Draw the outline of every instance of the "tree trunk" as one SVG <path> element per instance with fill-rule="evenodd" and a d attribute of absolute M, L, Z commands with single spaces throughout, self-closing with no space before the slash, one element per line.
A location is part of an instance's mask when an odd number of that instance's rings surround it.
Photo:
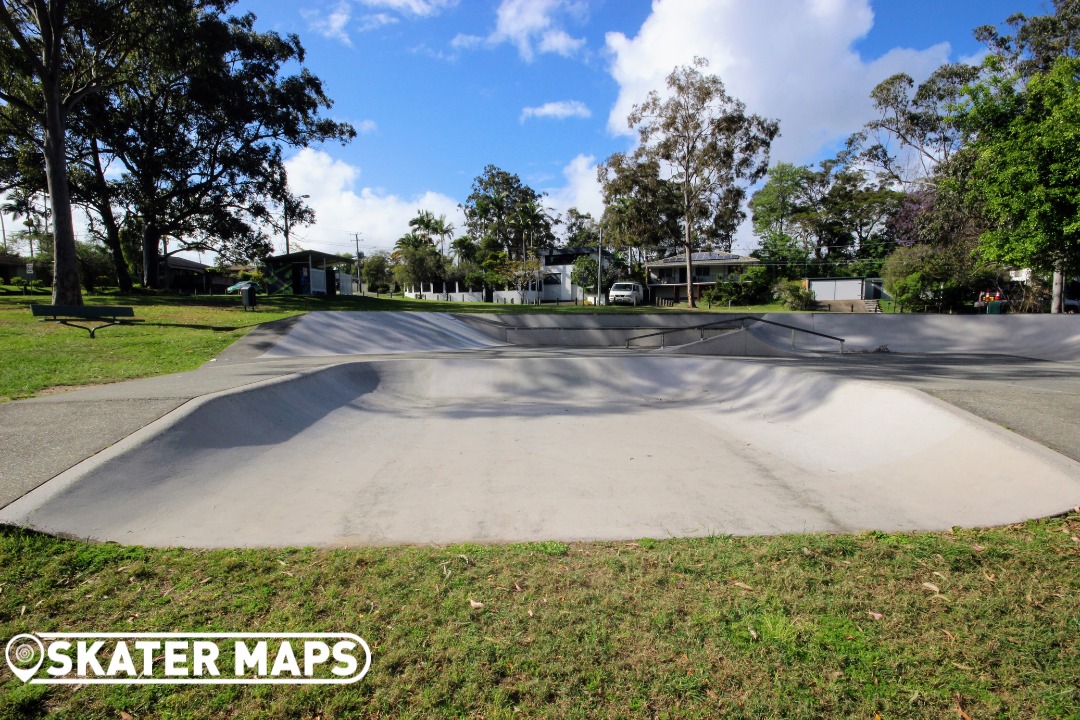
<path fill-rule="evenodd" d="M 693 290 L 692 238 L 693 206 L 688 185 L 684 184 L 683 188 L 684 228 L 684 248 L 686 259 L 686 273 L 687 303 L 689 309 L 695 309 Z"/>
<path fill-rule="evenodd" d="M 143 284 L 146 289 L 157 289 L 159 285 L 159 245 L 161 234 L 153 221 L 146 221 L 142 231 L 143 271 Z"/>
<path fill-rule="evenodd" d="M 686 302 L 687 308 L 693 308 L 693 263 L 690 242 L 690 232 L 688 229 L 686 240 L 683 244 L 683 248 L 686 253 Z"/>
<path fill-rule="evenodd" d="M 54 273 L 52 299 L 54 305 L 83 305 L 78 272 L 75 237 L 72 218 L 66 159 L 64 111 L 60 97 L 58 67 L 43 80 L 45 102 L 44 155 L 50 200 L 54 219 Z"/>
<path fill-rule="evenodd" d="M 92 139 L 91 147 L 94 163 L 94 182 L 97 192 L 98 200 L 95 206 L 105 227 L 106 233 L 104 241 L 106 246 L 110 251 L 113 259 L 119 291 L 123 293 L 130 293 L 133 289 L 133 283 L 123 251 L 119 235 L 119 228 L 112 210 L 111 197 L 102 167 L 97 139 Z"/>
<path fill-rule="evenodd" d="M 105 206 L 102 213 L 102 219 L 106 229 L 105 244 L 111 253 L 115 268 L 118 287 L 121 293 L 130 293 L 133 289 L 133 282 L 121 244 L 119 234 L 119 230 L 112 212 L 111 207 Z"/>
<path fill-rule="evenodd" d="M 1061 313 L 1063 308 L 1064 284 L 1064 273 L 1060 260 L 1055 266 L 1052 281 L 1052 300 L 1050 312 L 1056 314 Z"/>

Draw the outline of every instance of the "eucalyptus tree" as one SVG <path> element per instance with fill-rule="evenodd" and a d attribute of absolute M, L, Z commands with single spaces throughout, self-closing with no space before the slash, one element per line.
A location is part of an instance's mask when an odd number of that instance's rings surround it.
<path fill-rule="evenodd" d="M 669 255 L 673 253 L 683 234 L 681 227 L 682 216 L 678 183 L 662 178 L 659 162 L 651 160 L 636 160 L 622 153 L 615 153 L 598 166 L 598 178 L 605 206 L 604 214 L 601 220 L 605 233 L 614 248 L 631 252 L 635 250 L 641 259 L 651 254 Z"/>
<path fill-rule="evenodd" d="M 743 103 L 729 96 L 720 78 L 701 72 L 708 64 L 704 58 L 695 58 L 692 66 L 677 67 L 667 78 L 667 96 L 652 90 L 644 103 L 634 106 L 628 118 L 629 128 L 637 130 L 640 141 L 635 160 L 655 162 L 679 186 L 683 231 L 683 248 L 686 258 L 688 302 L 694 307 L 692 255 L 704 233 L 728 242 L 744 215 L 741 207 L 748 187 L 763 177 L 768 167 L 769 147 L 779 132 L 779 122 L 748 113 Z"/>
<path fill-rule="evenodd" d="M 135 30 L 143 15 L 156 13 L 161 3 L 141 3 L 130 0 L 5 0 L 0 6 L 0 127 L 11 129 L 19 124 L 12 116 L 25 117 L 31 121 L 22 131 L 22 139 L 36 147 L 42 155 L 53 219 L 54 245 L 54 278 L 52 298 L 54 304 L 77 305 L 82 303 L 68 175 L 67 121 L 69 114 L 90 96 L 114 86 L 128 56 L 144 38 Z"/>
<path fill-rule="evenodd" d="M 1032 76 L 1022 92 L 1011 76 L 1004 76 L 968 89 L 969 103 L 960 123 L 975 135 L 970 148 L 975 158 L 969 190 L 981 201 L 991 224 L 981 237 L 984 256 L 1015 267 L 1025 267 L 1054 274 L 1052 312 L 1061 312 L 1063 277 L 1080 271 L 1080 151 L 1077 143 L 1080 120 L 1080 59 L 1060 56 L 1049 72 Z"/>
<path fill-rule="evenodd" d="M 255 31 L 255 16 L 225 17 L 232 0 L 189 0 L 147 34 L 128 62 L 130 79 L 86 120 L 98 126 L 103 142 L 123 171 L 115 196 L 140 226 L 144 285 L 157 288 L 159 259 L 164 241 L 175 240 L 174 250 L 210 250 L 228 261 L 250 261 L 271 252 L 266 229 L 275 226 L 283 206 L 287 223 L 311 222 L 314 214 L 288 189 L 282 147 L 300 147 L 326 140 L 346 142 L 356 134 L 351 126 L 321 118 L 320 113 L 332 105 L 319 79 L 303 67 L 305 52 L 297 37 Z"/>
<path fill-rule="evenodd" d="M 590 213 L 582 211 L 575 207 L 567 209 L 566 217 L 562 221 L 564 227 L 562 233 L 563 244 L 569 247 L 585 247 L 596 246 L 599 241 L 600 226 Z"/>

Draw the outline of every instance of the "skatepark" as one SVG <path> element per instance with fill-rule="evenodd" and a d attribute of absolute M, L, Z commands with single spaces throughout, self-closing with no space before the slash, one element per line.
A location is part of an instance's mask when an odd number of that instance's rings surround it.
<path fill-rule="evenodd" d="M 289 546 L 655 538 L 702 535 L 925 530 L 1004 524 L 1060 513 L 1080 504 L 1080 442 L 1076 428 L 1080 397 L 1080 321 L 1063 316 L 880 316 L 811 313 L 731 318 L 716 314 L 496 315 L 326 312 L 261 327 L 200 370 L 8 404 L 7 412 L 43 423 L 82 418 L 66 444 L 7 447 L 0 465 L 0 521 L 73 537 L 161 546 Z"/>

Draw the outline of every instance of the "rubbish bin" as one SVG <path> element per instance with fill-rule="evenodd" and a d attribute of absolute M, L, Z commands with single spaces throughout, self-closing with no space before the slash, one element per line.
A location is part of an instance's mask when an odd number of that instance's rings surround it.
<path fill-rule="evenodd" d="M 243 287 L 240 292 L 241 296 L 242 304 L 245 310 L 250 309 L 254 310 L 257 304 L 256 289 L 254 286 L 248 285 L 250 286 Z"/>
<path fill-rule="evenodd" d="M 1000 301 L 992 301 L 987 303 L 986 308 L 986 314 L 1002 314 L 1002 306 L 1004 304 Z"/>

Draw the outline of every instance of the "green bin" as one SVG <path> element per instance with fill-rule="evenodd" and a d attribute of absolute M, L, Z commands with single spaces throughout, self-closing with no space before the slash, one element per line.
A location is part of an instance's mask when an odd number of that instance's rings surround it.
<path fill-rule="evenodd" d="M 992 301 L 987 303 L 986 314 L 1002 314 L 1002 301 Z"/>

